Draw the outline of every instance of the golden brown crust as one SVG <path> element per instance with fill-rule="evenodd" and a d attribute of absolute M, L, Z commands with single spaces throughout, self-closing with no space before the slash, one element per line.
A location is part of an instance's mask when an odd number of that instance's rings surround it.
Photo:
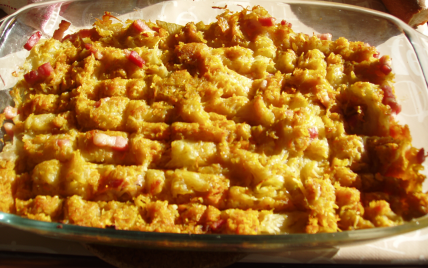
<path fill-rule="evenodd" d="M 376 48 L 362 42 L 351 42 L 342 37 L 332 41 L 330 34 L 308 35 L 294 32 L 286 21 L 276 22 L 262 7 L 237 13 L 225 12 L 211 25 L 189 23 L 185 26 L 147 23 L 138 20 L 114 24 L 109 14 L 96 22 L 94 30 L 82 30 L 62 42 L 50 38 L 33 47 L 29 61 L 37 62 L 33 69 L 52 64 L 52 74 L 39 81 L 22 80 L 15 87 L 16 108 L 7 107 L 3 115 L 8 121 L 3 125 L 11 137 L 0 154 L 0 210 L 15 213 L 27 218 L 103 228 L 161 232 L 194 233 L 260 234 L 333 232 L 380 226 L 392 226 L 427 213 L 427 195 L 421 192 L 421 185 L 425 177 L 419 173 L 425 157 L 424 152 L 411 146 L 411 136 L 407 127 L 398 125 L 393 115 L 402 111 L 394 94 L 390 56 L 378 54 Z M 140 33 L 131 30 L 138 26 L 147 29 Z"/>

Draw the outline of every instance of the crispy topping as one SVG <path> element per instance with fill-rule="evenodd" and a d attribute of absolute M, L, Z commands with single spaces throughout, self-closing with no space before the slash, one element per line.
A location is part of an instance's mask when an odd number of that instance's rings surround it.
<path fill-rule="evenodd" d="M 65 31 L 67 31 L 71 24 L 70 22 L 63 20 L 62 19 L 59 25 L 59 28 L 54 31 L 52 39 L 53 38 L 57 40 L 62 41 L 63 37 Z"/>
<path fill-rule="evenodd" d="M 8 107 L 3 111 L 3 120 L 14 120 L 3 124 L 7 139 L 0 157 L 0 209 L 33 219 L 61 222 L 103 228 L 179 233 L 268 234 L 333 232 L 396 225 L 427 214 L 427 194 L 421 191 L 424 177 L 420 172 L 426 157 L 424 149 L 412 147 L 409 128 L 398 123 L 394 115 L 401 111 L 393 85 L 394 76 L 389 56 L 381 56 L 376 48 L 367 43 L 336 39 L 327 33 L 314 36 L 294 32 L 287 20 L 277 21 L 263 8 L 257 6 L 235 13 L 225 10 L 211 26 L 195 22 L 184 25 L 140 20 L 121 22 L 109 13 L 94 22 L 94 28 L 81 30 L 63 38 L 62 43 L 52 39 L 44 40 L 28 61 L 34 66 L 42 65 L 27 73 L 12 91 L 16 108 Z M 59 32 L 66 28 L 62 22 Z"/>

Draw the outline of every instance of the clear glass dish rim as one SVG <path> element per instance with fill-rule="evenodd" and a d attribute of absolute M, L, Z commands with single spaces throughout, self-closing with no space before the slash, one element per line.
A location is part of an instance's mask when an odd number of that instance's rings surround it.
<path fill-rule="evenodd" d="M 422 229 L 428 227 L 428 215 L 397 226 L 389 227 L 380 227 L 339 232 L 335 233 L 297 234 L 255 235 L 196 234 L 163 233 L 107 229 L 66 224 L 33 220 L 4 212 L 0 212 L 0 224 L 18 229 L 41 233 L 47 236 L 79 241 L 84 237 L 90 241 L 97 242 L 97 238 L 102 237 L 110 239 L 126 240 L 134 242 L 139 241 L 148 241 L 191 242 L 199 242 L 214 246 L 219 244 L 236 245 L 240 248 L 243 244 L 254 245 L 262 245 L 278 244 L 291 245 L 295 244 L 313 246 L 320 244 L 324 247 L 328 245 L 337 246 L 391 237 Z M 425 77 L 425 82 L 428 83 L 428 59 L 424 59 L 423 51 L 419 47 L 419 38 L 424 38 L 428 40 L 428 37 L 424 36 L 399 19 L 389 14 L 367 8 L 340 3 L 332 2 L 305 0 L 295 1 L 283 0 L 263 0 L 269 2 L 277 2 L 286 4 L 311 5 L 330 7 L 372 15 L 382 18 L 394 24 L 398 29 L 404 33 L 411 43 Z M 93 3 L 93 1 L 85 0 L 48 0 L 27 5 L 0 20 L 0 39 L 10 23 L 19 14 L 30 9 L 60 3 L 87 2 Z M 156 0 L 155 4 L 168 1 Z M 217 0 L 208 2 L 213 5 Z M 214 247 L 211 249 L 222 250 Z M 196 245 L 195 249 L 200 248 Z"/>
<path fill-rule="evenodd" d="M 254 235 L 211 234 L 160 233 L 156 232 L 148 232 L 125 230 L 105 229 L 101 228 L 80 226 L 71 224 L 66 224 L 55 222 L 46 222 L 25 218 L 12 214 L 0 212 L 0 224 L 19 229 L 30 231 L 34 228 L 40 233 L 49 232 L 45 236 L 54 237 L 58 237 L 81 241 L 83 236 L 94 242 L 99 242 L 103 243 L 102 240 L 97 241 L 92 238 L 104 237 L 111 239 L 135 241 L 143 241 L 147 242 L 151 241 L 186 242 L 200 242 L 214 245 L 218 244 L 239 245 L 250 242 L 249 247 L 253 244 L 262 244 L 266 245 L 279 243 L 285 246 L 291 244 L 307 245 L 307 247 L 331 244 L 331 246 L 337 246 L 360 242 L 375 240 L 403 234 L 428 227 L 428 215 L 403 224 L 391 227 L 378 227 L 374 228 L 345 231 L 333 233 L 299 234 Z M 75 238 L 69 236 L 76 236 Z"/>

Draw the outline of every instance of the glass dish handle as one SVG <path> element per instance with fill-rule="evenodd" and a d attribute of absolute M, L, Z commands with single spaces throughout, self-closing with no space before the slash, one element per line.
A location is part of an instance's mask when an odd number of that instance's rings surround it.
<path fill-rule="evenodd" d="M 426 36 L 414 30 L 409 27 L 411 29 L 403 29 L 406 35 L 413 46 L 413 47 L 418 58 L 418 60 L 425 77 L 425 81 L 428 87 L 428 36 Z"/>

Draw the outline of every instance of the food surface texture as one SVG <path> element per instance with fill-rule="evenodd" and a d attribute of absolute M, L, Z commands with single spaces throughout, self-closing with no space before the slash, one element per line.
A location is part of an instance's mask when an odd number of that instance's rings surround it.
<path fill-rule="evenodd" d="M 260 6 L 234 13 L 225 10 L 213 24 L 189 23 L 184 26 L 158 21 L 120 21 L 107 12 L 93 27 L 62 37 L 69 23 L 63 22 L 55 38 L 30 41 L 30 55 L 23 69 L 23 78 L 11 91 L 16 106 L 6 108 L 1 116 L 5 133 L 5 145 L 0 156 L 0 210 L 32 219 L 95 227 L 129 230 L 182 233 L 269 234 L 331 232 L 396 225 L 427 214 L 427 195 L 422 192 L 424 149 L 412 147 L 409 128 L 397 123 L 395 117 L 402 109 L 395 96 L 390 56 L 378 54 L 376 48 L 362 42 L 351 42 L 342 37 L 333 41 L 330 34 L 311 35 L 293 32 L 290 22 L 275 20 Z"/>

